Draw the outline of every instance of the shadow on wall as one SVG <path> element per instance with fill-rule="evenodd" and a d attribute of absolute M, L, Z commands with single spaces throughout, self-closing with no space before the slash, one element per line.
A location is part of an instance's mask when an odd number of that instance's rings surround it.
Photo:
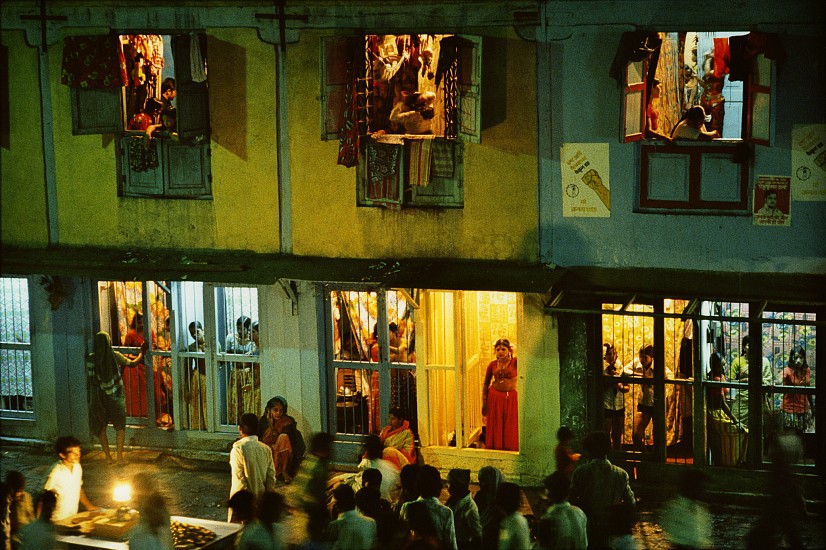
<path fill-rule="evenodd" d="M 541 256 L 548 262 L 564 267 L 588 266 L 593 264 L 596 256 L 588 241 L 575 226 L 567 225 L 554 227 L 546 223 L 543 227 L 541 234 L 544 236 L 542 244 Z M 554 210 L 551 219 L 562 219 L 562 207 L 558 203 L 550 207 Z M 587 217 L 582 220 L 588 221 Z"/>
<path fill-rule="evenodd" d="M 247 161 L 247 144 L 248 126 L 247 105 L 249 101 L 247 90 L 246 51 L 243 47 L 210 37 L 208 47 L 210 91 L 210 117 L 212 132 L 212 140 L 242 160 Z"/>

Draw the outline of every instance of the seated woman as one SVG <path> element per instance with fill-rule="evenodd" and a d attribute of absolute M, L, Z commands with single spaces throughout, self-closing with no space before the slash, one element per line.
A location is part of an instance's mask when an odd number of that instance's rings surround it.
<path fill-rule="evenodd" d="M 279 395 L 268 401 L 263 415 L 259 421 L 259 437 L 261 441 L 271 447 L 273 455 L 273 460 L 277 477 L 282 477 L 285 483 L 289 484 L 296 472 L 298 464 L 304 453 L 304 445 L 302 437 L 297 428 L 295 419 L 287 414 L 287 400 Z"/>
<path fill-rule="evenodd" d="M 416 462 L 416 453 L 414 445 L 415 436 L 409 426 L 409 421 L 405 419 L 404 414 L 401 409 L 396 406 L 390 409 L 388 419 L 390 424 L 381 430 L 379 437 L 384 446 L 382 457 L 398 466 L 399 470 L 408 464 Z"/>
<path fill-rule="evenodd" d="M 677 124 L 672 130 L 671 135 L 671 139 L 684 139 L 702 141 L 711 141 L 716 138 L 721 137 L 717 131 L 708 131 L 705 126 L 706 113 L 702 106 L 696 105 L 689 108 Z"/>

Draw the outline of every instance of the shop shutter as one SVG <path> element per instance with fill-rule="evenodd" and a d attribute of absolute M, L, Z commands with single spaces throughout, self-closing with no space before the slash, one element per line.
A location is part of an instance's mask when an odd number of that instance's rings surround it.
<path fill-rule="evenodd" d="M 102 88 L 98 89 L 84 88 L 71 88 L 72 118 L 72 129 L 73 135 L 105 134 L 115 134 L 121 130 L 123 116 L 121 104 L 121 98 L 122 88 Z"/>
<path fill-rule="evenodd" d="M 344 115 L 347 79 L 347 67 L 348 41 L 356 40 L 356 37 L 337 36 L 322 38 L 321 61 L 322 72 L 321 79 L 321 106 L 322 122 L 321 137 L 322 141 L 333 140 L 338 140 L 345 123 Z"/>
<path fill-rule="evenodd" d="M 190 140 L 209 136 L 209 124 L 208 91 L 207 81 L 201 82 L 193 81 L 190 67 L 191 39 L 189 34 L 172 36 L 172 50 L 175 67 L 177 116 L 177 132 L 180 140 Z M 207 44 L 206 35 L 202 33 L 196 34 L 203 58 L 207 57 Z"/>
<path fill-rule="evenodd" d="M 153 140 L 157 151 L 159 164 L 157 167 L 143 170 L 134 170 L 130 163 L 130 142 L 137 139 L 142 147 L 143 136 L 121 136 L 119 143 L 120 156 L 122 196 L 163 196 L 163 147 L 161 141 Z"/>
<path fill-rule="evenodd" d="M 623 130 L 622 141 L 626 143 L 643 140 L 646 124 L 646 88 L 647 60 L 629 61 L 626 67 L 624 92 L 622 97 L 623 101 L 621 110 L 622 116 L 621 126 Z"/>
<path fill-rule="evenodd" d="M 459 65 L 459 134 L 462 139 L 474 143 L 480 143 L 481 133 L 481 80 L 482 58 L 482 37 L 462 35 L 463 40 L 459 47 L 460 60 Z"/>
<path fill-rule="evenodd" d="M 744 137 L 747 141 L 767 146 L 771 145 L 771 138 L 773 131 L 772 108 L 774 100 L 773 85 L 775 78 L 773 62 L 761 54 L 755 57 L 752 63 L 752 67 L 746 84 L 744 116 Z"/>
<path fill-rule="evenodd" d="M 209 198 L 211 194 L 211 173 L 210 148 L 208 143 L 182 143 L 169 140 L 164 144 L 165 186 L 165 195 L 169 197 L 188 198 Z"/>

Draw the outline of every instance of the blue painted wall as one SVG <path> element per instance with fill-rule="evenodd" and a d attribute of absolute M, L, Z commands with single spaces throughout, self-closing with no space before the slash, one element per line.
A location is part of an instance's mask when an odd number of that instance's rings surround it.
<path fill-rule="evenodd" d="M 750 216 L 650 214 L 634 212 L 639 185 L 639 143 L 620 144 L 620 88 L 608 74 L 622 32 L 595 31 L 578 32 L 558 40 L 551 40 L 548 54 L 550 97 L 549 113 L 551 137 L 542 155 L 540 170 L 546 170 L 540 194 L 541 254 L 544 260 L 565 266 L 630 267 L 640 266 L 666 268 L 745 272 L 823 273 L 826 269 L 826 202 L 793 202 L 791 227 L 754 227 Z M 782 34 L 788 57 L 780 68 L 777 83 L 776 133 L 773 147 L 755 146 L 755 157 L 749 187 L 750 198 L 755 175 L 789 175 L 791 167 L 791 135 L 793 124 L 826 123 L 826 51 L 819 37 Z M 610 218 L 563 218 L 562 213 L 561 178 L 559 166 L 559 148 L 563 142 L 608 143 L 610 148 L 610 181 L 612 210 Z"/>

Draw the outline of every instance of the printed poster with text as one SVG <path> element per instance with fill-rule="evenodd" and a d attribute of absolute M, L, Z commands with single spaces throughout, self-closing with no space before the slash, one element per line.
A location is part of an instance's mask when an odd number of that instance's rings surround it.
<path fill-rule="evenodd" d="M 792 174 L 793 198 L 797 201 L 826 201 L 826 124 L 813 124 L 811 125 L 794 125 L 792 132 Z"/>
<path fill-rule="evenodd" d="M 776 176 L 760 175 L 757 179 L 754 189 L 753 204 L 753 225 L 791 226 L 791 191 L 790 186 L 791 178 L 787 176 Z"/>
<path fill-rule="evenodd" d="M 561 146 L 562 195 L 563 217 L 610 217 L 609 151 L 608 143 L 568 143 Z"/>

